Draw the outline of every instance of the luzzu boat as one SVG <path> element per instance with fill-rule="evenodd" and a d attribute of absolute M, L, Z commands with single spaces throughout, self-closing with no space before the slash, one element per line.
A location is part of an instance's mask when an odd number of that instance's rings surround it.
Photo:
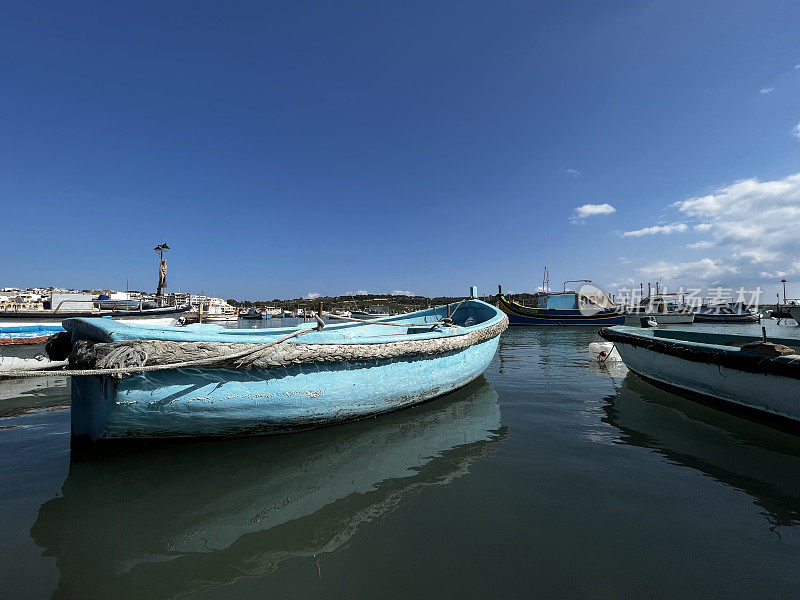
<path fill-rule="evenodd" d="M 571 326 L 596 326 L 622 324 L 626 318 L 624 312 L 609 302 L 605 304 L 601 299 L 570 291 L 562 293 L 540 294 L 537 307 L 528 307 L 505 297 L 499 287 L 498 296 L 498 307 L 508 315 L 509 325 L 548 325 Z"/>
<path fill-rule="evenodd" d="M 642 299 L 639 305 L 631 307 L 626 311 L 625 325 L 639 326 L 643 319 L 654 319 L 658 325 L 681 324 L 692 324 L 696 318 L 695 313 L 678 300 L 678 294 L 656 294 Z"/>
<path fill-rule="evenodd" d="M 643 378 L 659 386 L 696 400 L 759 420 L 764 420 L 792 430 L 800 429 L 800 339 L 772 339 L 770 344 L 750 336 L 703 333 L 673 330 L 645 329 L 623 326 L 600 329 L 600 336 L 613 343 L 628 368 Z"/>
<path fill-rule="evenodd" d="M 468 384 L 482 374 L 496 353 L 499 336 L 509 323 L 504 314 L 495 307 L 473 298 L 450 305 L 367 323 L 328 324 L 321 329 L 312 322 L 293 328 L 231 330 L 212 325 L 193 325 L 181 328 L 132 327 L 108 320 L 76 319 L 63 322 L 74 346 L 69 360 L 72 368 L 102 369 L 101 375 L 72 373 L 72 436 L 92 440 L 180 437 L 232 436 L 284 432 L 332 424 L 397 410 L 435 398 Z"/>

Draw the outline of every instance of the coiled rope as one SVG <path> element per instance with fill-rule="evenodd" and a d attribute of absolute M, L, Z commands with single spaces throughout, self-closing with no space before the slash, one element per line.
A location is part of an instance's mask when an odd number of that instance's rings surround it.
<path fill-rule="evenodd" d="M 390 342 L 363 344 L 282 344 L 290 339 L 315 331 L 311 329 L 301 329 L 266 343 L 183 342 L 145 339 L 83 345 L 80 349 L 76 346 L 70 357 L 70 364 L 92 363 L 101 364 L 100 368 L 72 369 L 61 371 L 44 370 L 28 371 L 23 370 L 3 371 L 1 375 L 11 377 L 62 376 L 107 376 L 121 378 L 138 373 L 213 365 L 218 368 L 245 369 L 263 369 L 307 363 L 376 360 L 382 360 L 415 355 L 434 354 L 460 350 L 500 335 L 508 327 L 508 320 L 505 316 L 501 321 L 489 327 L 466 333 L 421 340 L 401 340 Z M 164 357 L 195 356 L 199 354 L 204 357 L 164 363 Z M 405 328 L 453 323 L 445 321 L 420 324 L 404 324 Z M 227 353 L 223 351 L 234 348 L 238 350 Z"/>

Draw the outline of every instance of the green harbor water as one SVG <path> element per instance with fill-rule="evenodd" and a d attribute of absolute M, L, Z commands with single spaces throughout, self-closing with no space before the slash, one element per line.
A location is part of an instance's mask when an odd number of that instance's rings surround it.
<path fill-rule="evenodd" d="M 800 438 L 713 410 L 651 387 L 618 364 L 602 367 L 588 360 L 588 343 L 599 340 L 595 329 L 519 327 L 505 332 L 498 353 L 484 377 L 458 392 L 405 411 L 342 426 L 278 437 L 150 447 L 71 462 L 69 444 L 69 388 L 66 378 L 0 382 L 0 598 L 247 598 L 743 598 L 797 598 L 800 593 Z M 692 329 L 759 333 L 759 326 L 696 326 Z M 768 323 L 770 336 L 800 337 L 800 329 Z"/>

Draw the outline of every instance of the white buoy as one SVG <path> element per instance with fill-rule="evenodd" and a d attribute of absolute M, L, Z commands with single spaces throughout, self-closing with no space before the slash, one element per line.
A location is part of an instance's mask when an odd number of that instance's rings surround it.
<path fill-rule="evenodd" d="M 594 342 L 589 344 L 589 352 L 590 360 L 601 362 L 612 361 L 622 361 L 621 357 L 618 352 L 613 343 L 609 342 Z"/>

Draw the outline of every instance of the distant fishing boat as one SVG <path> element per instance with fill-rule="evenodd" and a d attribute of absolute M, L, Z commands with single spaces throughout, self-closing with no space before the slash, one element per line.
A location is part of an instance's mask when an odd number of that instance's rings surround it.
<path fill-rule="evenodd" d="M 193 325 L 183 328 L 133 327 L 102 319 L 71 319 L 63 324 L 74 342 L 88 342 L 88 347 L 76 346 L 71 363 L 72 368 L 110 368 L 119 370 L 101 376 L 72 374 L 72 434 L 91 439 L 227 436 L 284 432 L 332 424 L 405 408 L 450 392 L 477 378 L 494 358 L 500 334 L 509 322 L 499 309 L 473 298 L 461 302 L 368 324 L 348 323 L 327 325 L 322 330 L 315 322 L 292 328 L 229 330 L 216 326 Z"/>
<path fill-rule="evenodd" d="M 366 319 L 374 319 L 383 318 L 391 316 L 391 312 L 387 311 L 384 306 L 376 305 L 367 307 L 365 310 L 357 310 L 351 311 L 351 315 L 353 318 Z"/>
<path fill-rule="evenodd" d="M 621 324 L 625 321 L 625 314 L 619 307 L 615 306 L 609 297 L 598 289 L 592 292 L 582 293 L 566 290 L 566 281 L 563 293 L 541 293 L 536 295 L 536 306 L 526 306 L 510 299 L 503 295 L 501 286 L 498 287 L 498 307 L 508 315 L 510 325 L 546 325 L 569 326 L 595 326 Z"/>
<path fill-rule="evenodd" d="M 778 304 L 775 309 L 768 311 L 768 317 L 779 320 L 784 319 L 788 319 L 793 318 L 790 311 L 790 305 L 782 305 Z"/>
<path fill-rule="evenodd" d="M 337 309 L 326 315 L 333 320 L 353 317 L 352 311 Z"/>
<path fill-rule="evenodd" d="M 252 320 L 262 320 L 266 316 L 256 309 L 253 308 L 241 313 L 239 313 L 239 317 L 243 319 Z"/>
<path fill-rule="evenodd" d="M 45 346 L 49 338 L 56 333 L 65 331 L 61 326 L 40 326 L 28 326 L 0 327 L 0 377 L 4 377 L 2 373 L 14 370 L 28 371 L 59 368 L 68 365 L 67 360 L 53 360 L 48 357 Z"/>
<path fill-rule="evenodd" d="M 692 324 L 696 319 L 696 314 L 678 299 L 679 294 L 665 294 L 657 293 L 642 299 L 641 304 L 627 308 L 626 313 L 625 325 L 639 326 L 643 318 L 654 318 L 658 325 L 675 324 Z"/>
<path fill-rule="evenodd" d="M 756 323 L 760 321 L 760 315 L 754 311 L 752 311 L 739 303 L 727 302 L 715 304 L 704 304 L 698 307 L 694 307 L 695 318 L 695 322 L 724 323 Z"/>
<path fill-rule="evenodd" d="M 44 309 L 23 311 L 0 311 L 0 327 L 36 327 L 59 326 L 64 319 L 73 318 L 102 318 L 106 317 L 126 323 L 144 323 L 160 326 L 173 326 L 177 324 L 182 316 L 190 310 L 190 305 L 139 309 L 135 308 L 108 310 L 92 308 L 92 299 L 85 308 L 77 307 L 73 305 L 65 308 Z"/>
<path fill-rule="evenodd" d="M 207 305 L 201 307 L 202 320 L 205 322 L 234 322 L 238 321 L 239 315 L 238 311 L 235 307 L 220 299 L 212 298 Z"/>
<path fill-rule="evenodd" d="M 800 339 L 776 339 L 773 345 L 755 337 L 735 335 L 702 333 L 690 331 L 648 329 L 620 326 L 601 329 L 600 334 L 605 340 L 612 342 L 629 369 L 655 384 L 710 404 L 736 410 L 760 419 L 765 417 L 794 429 L 800 426 L 800 366 Z"/>

